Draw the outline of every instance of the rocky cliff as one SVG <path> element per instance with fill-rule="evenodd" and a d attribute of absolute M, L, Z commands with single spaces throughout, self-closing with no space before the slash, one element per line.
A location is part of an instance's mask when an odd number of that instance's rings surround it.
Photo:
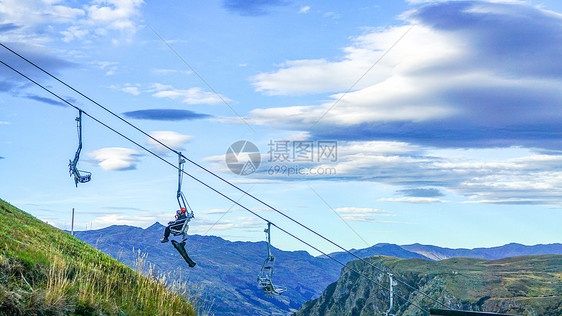
<path fill-rule="evenodd" d="M 426 311 L 432 308 L 447 308 L 474 311 L 482 311 L 522 315 L 562 315 L 562 255 L 536 255 L 490 260 L 471 258 L 456 258 L 443 260 L 438 262 L 420 259 L 402 259 L 387 257 L 373 257 L 366 259 L 384 272 L 387 266 L 401 281 L 395 288 L 394 307 L 390 313 L 397 315 L 429 315 Z M 338 281 L 329 285 L 319 298 L 304 304 L 295 315 L 381 315 L 389 308 L 389 283 L 387 275 L 362 261 L 354 260 L 347 264 Z M 435 300 L 434 301 L 419 293 L 416 289 Z M 368 280 L 365 276 L 369 276 L 373 280 Z M 353 271 L 360 271 L 361 275 Z"/>

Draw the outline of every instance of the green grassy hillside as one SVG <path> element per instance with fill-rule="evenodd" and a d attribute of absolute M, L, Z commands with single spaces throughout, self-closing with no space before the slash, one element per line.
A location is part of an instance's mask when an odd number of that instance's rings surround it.
<path fill-rule="evenodd" d="M 0 315 L 163 315 L 196 315 L 195 309 L 185 298 L 171 291 L 156 280 L 144 277 L 125 265 L 82 242 L 67 233 L 45 223 L 1 200 L 0 201 Z"/>

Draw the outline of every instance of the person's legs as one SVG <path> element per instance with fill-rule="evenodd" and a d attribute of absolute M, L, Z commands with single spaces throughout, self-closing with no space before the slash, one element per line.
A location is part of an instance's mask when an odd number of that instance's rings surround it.
<path fill-rule="evenodd" d="M 161 241 L 163 243 L 168 242 L 168 238 L 170 235 L 170 226 L 168 226 L 165 228 L 164 237 Z"/>
<path fill-rule="evenodd" d="M 185 242 L 181 242 L 179 243 L 173 240 L 172 239 L 172 243 L 174 246 L 185 260 L 187 262 L 190 267 L 194 267 L 196 264 L 188 255 L 185 249 Z"/>

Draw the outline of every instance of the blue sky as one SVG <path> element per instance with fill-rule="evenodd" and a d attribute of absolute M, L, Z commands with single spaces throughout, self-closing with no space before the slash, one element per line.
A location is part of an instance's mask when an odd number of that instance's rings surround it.
<path fill-rule="evenodd" d="M 562 4 L 558 1 L 257 1 L 223 0 L 196 2 L 170 1 L 166 4 L 139 0 L 83 1 L 33 0 L 1 0 L 0 5 L 0 41 L 163 142 L 349 249 L 382 242 L 405 244 L 417 242 L 450 247 L 494 246 L 512 242 L 527 244 L 561 242 L 562 202 L 562 88 Z M 92 172 L 92 181 L 75 187 L 67 169 L 77 147 L 76 111 L 3 66 L 0 71 L 0 197 L 58 227 L 69 230 L 72 207 L 76 209 L 76 229 L 100 228 L 117 223 L 147 227 L 156 221 L 168 222 L 176 208 L 177 171 L 87 117 L 83 117 L 83 147 L 79 168 Z M 182 188 L 196 214 L 190 232 L 216 235 L 232 240 L 262 241 L 265 223 L 187 177 Z M 0 58 L 69 101 L 176 165 L 178 157 L 0 47 Z M 279 225 L 327 251 L 337 250 L 188 163 L 185 170 Z M 258 170 L 245 176 L 232 173 L 225 161 L 228 148 L 241 139 L 257 145 L 261 160 Z M 274 245 L 283 249 L 310 249 L 274 230 Z"/>

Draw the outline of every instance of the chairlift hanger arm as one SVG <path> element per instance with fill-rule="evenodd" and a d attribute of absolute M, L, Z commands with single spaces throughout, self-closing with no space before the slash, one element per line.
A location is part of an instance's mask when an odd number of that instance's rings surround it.
<path fill-rule="evenodd" d="M 181 153 L 182 152 L 178 152 L 178 182 L 177 195 L 177 199 L 180 209 L 184 209 L 186 210 L 188 219 L 194 218 L 194 213 L 186 199 L 185 196 L 182 191 L 183 175 L 185 173 L 184 169 L 184 165 L 186 161 L 186 160 L 181 157 L 183 157 Z"/>
<path fill-rule="evenodd" d="M 75 120 L 76 120 L 77 124 L 78 140 L 79 141 L 78 148 L 75 154 L 74 161 L 73 159 L 73 164 L 74 166 L 77 165 L 81 151 L 82 147 L 82 123 L 81 125 L 82 119 L 82 110 L 79 110 L 79 113 Z"/>
<path fill-rule="evenodd" d="M 268 253 L 268 258 L 272 258 L 271 251 L 271 233 L 270 235 L 271 229 L 271 222 L 268 221 L 267 224 L 267 228 L 263 231 L 266 233 L 266 237 Z"/>
<path fill-rule="evenodd" d="M 76 117 L 78 137 L 78 147 L 73 160 L 69 162 L 69 171 L 72 177 L 73 175 L 76 187 L 78 183 L 85 183 L 91 181 L 91 174 L 90 172 L 78 170 L 77 166 L 82 148 L 82 110 L 78 108 L 79 114 L 78 112 L 78 117 Z M 84 173 L 82 176 L 81 172 Z"/>
<path fill-rule="evenodd" d="M 182 156 L 181 152 L 178 152 L 178 186 L 177 193 L 178 197 L 179 197 L 182 191 L 181 190 L 182 186 L 183 178 L 184 165 L 186 161 L 182 157 Z"/>

